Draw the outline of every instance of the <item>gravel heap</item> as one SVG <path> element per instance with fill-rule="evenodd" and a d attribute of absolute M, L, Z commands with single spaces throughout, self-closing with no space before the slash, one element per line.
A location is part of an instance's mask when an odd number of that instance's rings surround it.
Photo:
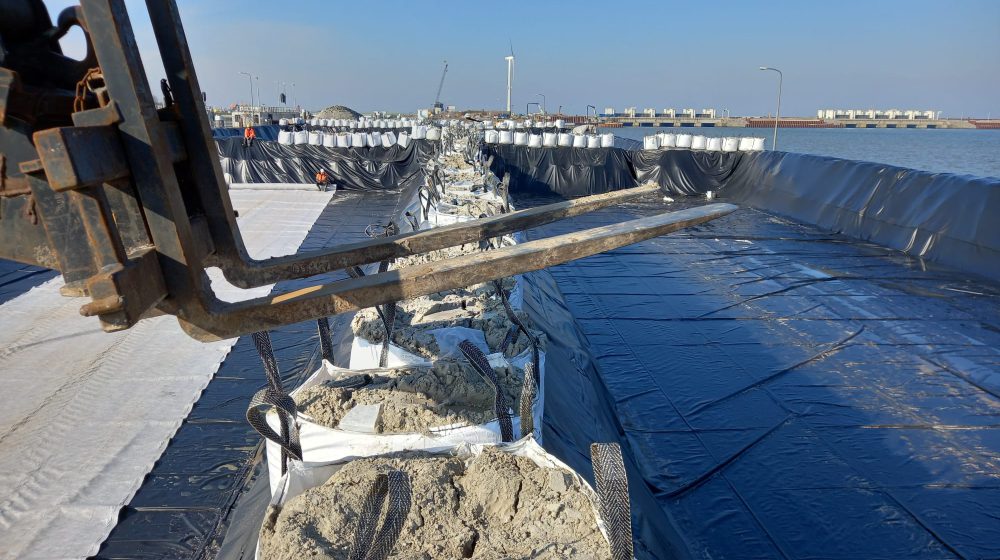
<path fill-rule="evenodd" d="M 341 105 L 334 105 L 321 110 L 316 114 L 316 118 L 327 119 L 340 119 L 355 120 L 362 116 L 361 114 L 348 107 Z"/>
<path fill-rule="evenodd" d="M 602 560 L 610 557 L 610 548 L 597 526 L 592 504 L 575 478 L 563 470 L 539 467 L 528 458 L 513 456 L 489 447 L 470 461 L 411 452 L 394 458 L 370 458 L 350 462 L 321 486 L 309 490 L 280 507 L 271 508 L 261 530 L 260 556 L 270 560 L 347 559 L 360 510 L 375 474 L 398 468 L 408 475 L 412 489 L 412 505 L 391 557 L 399 559 L 553 559 Z"/>

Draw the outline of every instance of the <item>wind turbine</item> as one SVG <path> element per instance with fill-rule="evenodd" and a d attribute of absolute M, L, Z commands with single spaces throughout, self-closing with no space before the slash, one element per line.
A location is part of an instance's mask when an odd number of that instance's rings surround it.
<path fill-rule="evenodd" d="M 512 89 L 513 69 L 515 57 L 512 47 L 512 41 L 510 44 L 510 55 L 504 58 L 507 62 L 507 99 L 506 110 L 509 117 L 512 114 L 511 109 L 511 95 Z"/>

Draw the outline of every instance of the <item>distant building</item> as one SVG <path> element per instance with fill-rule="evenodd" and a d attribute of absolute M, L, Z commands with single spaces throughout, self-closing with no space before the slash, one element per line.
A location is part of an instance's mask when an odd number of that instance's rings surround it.
<path fill-rule="evenodd" d="M 886 110 L 876 109 L 821 109 L 817 111 L 817 118 L 827 120 L 847 119 L 852 120 L 857 119 L 886 120 L 918 120 L 935 119 L 938 112 L 931 110 L 908 110 L 890 109 Z"/>

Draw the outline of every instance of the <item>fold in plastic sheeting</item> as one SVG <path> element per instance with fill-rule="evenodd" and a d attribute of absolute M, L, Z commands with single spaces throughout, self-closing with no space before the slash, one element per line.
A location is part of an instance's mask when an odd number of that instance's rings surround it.
<path fill-rule="evenodd" d="M 560 265 L 530 277 L 534 284 L 526 293 L 526 309 L 550 340 L 545 432 L 546 448 L 583 473 L 588 442 L 620 436 L 628 464 L 640 558 L 992 558 L 1000 556 L 1000 444 L 1000 284 L 923 263 L 914 258 L 783 219 L 750 207 L 717 220 L 663 237 Z M 668 204 L 649 196 L 625 208 L 610 208 L 528 231 L 531 240 L 697 204 Z M 550 197 L 514 200 L 519 208 L 553 201 Z"/>
<path fill-rule="evenodd" d="M 629 152 L 616 148 L 595 148 L 591 149 L 566 147 L 546 148 L 529 148 L 525 146 L 505 145 L 498 144 L 486 147 L 486 154 L 495 156 L 490 169 L 498 178 L 510 173 L 510 193 L 553 193 L 566 197 L 577 197 L 634 187 L 638 185 L 628 157 Z"/>
<path fill-rule="evenodd" d="M 725 184 L 725 195 L 734 201 L 770 211 L 850 236 L 995 279 L 1000 279 L 1000 185 L 1000 179 L 926 172 L 880 164 L 801 154 L 778 152 L 760 152 L 745 155 Z"/>
<path fill-rule="evenodd" d="M 5 396 L 0 418 L 0 559 L 79 558 L 93 555 L 118 520 L 120 508 L 129 502 L 237 339 L 205 344 L 186 336 L 172 315 L 146 319 L 130 329 L 114 333 L 102 332 L 97 319 L 80 316 L 81 299 L 60 296 L 61 278 L 56 278 L 0 306 L 4 328 L 0 330 L 0 370 L 3 374 Z M 234 205 L 241 213 L 239 223 L 250 252 L 255 259 L 293 253 L 331 196 L 323 193 L 247 192 L 234 196 Z M 228 299 L 265 296 L 270 286 L 247 290 L 221 286 L 216 277 L 216 285 Z"/>
<path fill-rule="evenodd" d="M 254 142 L 250 148 L 244 147 L 240 138 L 216 139 L 223 172 L 227 174 L 231 183 L 315 183 L 315 175 L 322 169 L 326 171 L 333 183 L 346 190 L 397 190 L 406 187 L 407 183 L 420 179 L 423 167 L 432 155 L 434 148 L 431 143 L 424 141 L 411 141 L 406 147 L 336 148 L 308 145 L 283 145 L 276 142 Z"/>
<path fill-rule="evenodd" d="M 695 195 L 712 191 L 733 202 L 742 203 L 863 240 L 995 279 L 1000 279 L 1000 219 L 1000 179 L 925 172 L 888 165 L 785 152 L 712 152 L 682 149 L 625 151 L 615 148 L 595 150 L 570 148 L 532 149 L 521 146 L 500 145 L 486 147 L 487 152 L 496 155 L 491 167 L 496 174 L 511 173 L 510 193 L 554 193 L 563 197 L 575 197 L 627 188 L 648 182 L 656 182 L 667 195 Z"/>

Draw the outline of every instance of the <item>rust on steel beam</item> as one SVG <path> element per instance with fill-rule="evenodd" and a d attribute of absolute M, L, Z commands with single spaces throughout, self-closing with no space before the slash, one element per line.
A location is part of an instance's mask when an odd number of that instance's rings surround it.
<path fill-rule="evenodd" d="M 718 203 L 638 219 L 542 239 L 486 252 L 431 262 L 373 275 L 305 288 L 291 292 L 230 304 L 220 304 L 219 309 L 204 313 L 187 313 L 179 316 L 182 327 L 194 338 L 204 341 L 217 340 L 300 322 L 471 285 L 516 274 L 538 270 L 663 235 L 712 220 L 733 212 L 737 207 L 731 204 Z"/>
<path fill-rule="evenodd" d="M 524 230 L 631 200 L 658 191 L 656 186 L 648 186 L 609 192 L 527 209 L 487 218 L 454 224 L 388 238 L 341 245 L 333 249 L 298 253 L 294 255 L 258 261 L 246 270 L 223 270 L 227 280 L 239 287 L 246 288 L 274 283 L 280 280 L 318 275 L 329 271 L 461 245 Z"/>

